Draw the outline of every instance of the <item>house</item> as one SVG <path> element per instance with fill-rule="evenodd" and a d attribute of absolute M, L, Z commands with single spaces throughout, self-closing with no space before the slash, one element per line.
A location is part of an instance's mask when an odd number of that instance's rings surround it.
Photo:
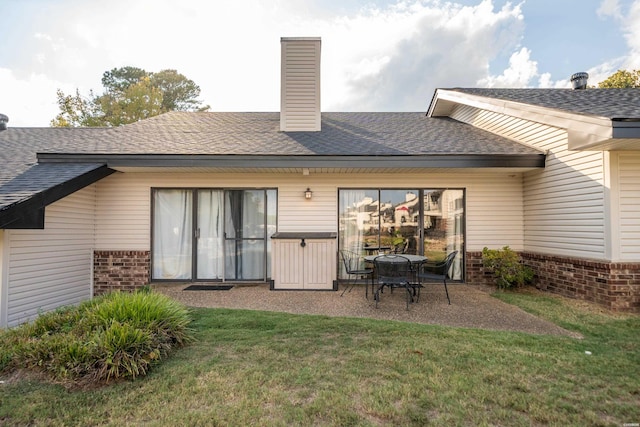
<path fill-rule="evenodd" d="M 78 302 L 114 289 L 132 290 L 153 281 L 262 282 L 278 288 L 335 289 L 342 273 L 337 266 L 337 249 L 387 245 L 398 235 L 415 243 L 411 250 L 436 258 L 458 249 L 453 278 L 473 285 L 491 280 L 481 266 L 481 249 L 510 246 L 535 268 L 539 285 L 554 292 L 593 301 L 616 310 L 640 310 L 640 89 L 438 89 L 424 112 L 333 113 L 320 111 L 320 38 L 282 38 L 281 112 L 267 113 L 207 113 L 173 112 L 118 128 L 72 129 L 50 128 L 14 128 L 0 121 L 0 327 L 12 326 L 33 318 L 39 313 Z"/>

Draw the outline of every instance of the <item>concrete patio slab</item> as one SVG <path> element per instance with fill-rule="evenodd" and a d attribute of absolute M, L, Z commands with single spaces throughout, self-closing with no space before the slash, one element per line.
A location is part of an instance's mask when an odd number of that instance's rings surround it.
<path fill-rule="evenodd" d="M 448 306 L 443 286 L 439 285 L 428 285 L 422 290 L 420 300 L 412 304 L 407 311 L 404 291 L 398 288 L 392 293 L 385 289 L 377 308 L 371 294 L 366 300 L 364 286 L 356 286 L 352 291 L 340 296 L 342 289 L 338 292 L 328 291 L 272 291 L 266 284 L 252 285 L 243 284 L 226 291 L 190 291 L 184 290 L 190 283 L 179 284 L 153 284 L 154 289 L 192 307 L 226 308 L 271 311 L 287 313 L 382 319 L 459 327 L 493 330 L 516 331 L 534 334 L 559 335 L 580 338 L 581 336 L 528 313 L 519 308 L 501 301 L 491 296 L 492 288 L 457 284 L 448 285 L 452 303 Z"/>

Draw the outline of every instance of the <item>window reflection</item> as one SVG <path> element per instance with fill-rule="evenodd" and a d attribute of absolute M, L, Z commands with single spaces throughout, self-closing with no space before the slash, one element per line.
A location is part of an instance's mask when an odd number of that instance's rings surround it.
<path fill-rule="evenodd" d="M 366 254 L 389 252 L 426 255 L 430 260 L 442 260 L 451 251 L 458 250 L 460 254 L 454 263 L 452 278 L 459 280 L 463 278 L 464 240 L 464 189 L 340 189 L 339 194 L 339 248 Z"/>

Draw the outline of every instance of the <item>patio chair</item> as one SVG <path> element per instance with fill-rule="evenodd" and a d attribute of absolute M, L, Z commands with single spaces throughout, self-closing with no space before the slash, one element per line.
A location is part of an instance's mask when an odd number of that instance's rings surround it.
<path fill-rule="evenodd" d="M 442 280 L 444 285 L 449 306 L 451 304 L 447 287 L 447 278 L 452 264 L 458 252 L 459 251 L 454 251 L 449 253 L 444 260 L 436 262 L 426 262 L 421 265 L 417 276 L 419 280 L 418 287 L 418 299 L 419 297 L 419 291 L 423 282 L 439 281 Z"/>
<path fill-rule="evenodd" d="M 404 288 L 407 293 L 406 308 L 409 309 L 409 305 L 413 300 L 411 282 L 413 274 L 411 263 L 409 259 L 400 255 L 390 254 L 377 256 L 374 260 L 374 268 L 376 272 L 377 280 L 378 285 L 374 293 L 374 299 L 376 302 L 376 309 L 380 299 L 380 295 L 387 286 L 392 292 L 394 288 Z"/>
<path fill-rule="evenodd" d="M 349 277 L 346 285 L 341 295 L 342 297 L 346 291 L 352 292 L 351 291 L 355 285 L 358 278 L 371 276 L 372 291 L 373 293 L 373 269 L 365 267 L 365 262 L 362 256 L 355 252 L 347 250 L 340 250 L 340 254 L 345 268 L 345 270 Z M 368 278 L 365 284 L 365 295 L 368 299 Z"/>

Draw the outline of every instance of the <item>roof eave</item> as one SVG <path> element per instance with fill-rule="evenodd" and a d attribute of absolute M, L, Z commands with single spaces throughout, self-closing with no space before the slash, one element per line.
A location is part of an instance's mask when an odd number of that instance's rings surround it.
<path fill-rule="evenodd" d="M 298 167 L 317 168 L 396 168 L 400 169 L 415 168 L 537 168 L 543 168 L 545 163 L 545 153 L 523 154 L 440 154 L 418 155 L 370 155 L 364 156 L 306 155 L 291 156 L 277 155 L 200 155 L 142 154 L 138 155 L 80 154 L 38 154 L 39 163 L 53 163 L 57 162 L 72 163 L 101 162 L 114 169 L 122 167 L 184 167 L 237 168 L 241 167 L 260 168 L 294 168 Z"/>
<path fill-rule="evenodd" d="M 0 212 L 0 229 L 44 229 L 44 221 L 45 207 L 99 180 L 116 172 L 105 165 L 101 165 L 95 169 L 33 195 L 20 201 L 5 207 Z"/>
<path fill-rule="evenodd" d="M 568 147 L 570 150 L 583 151 L 636 151 L 640 150 L 640 120 L 614 120 L 611 121 L 611 132 L 608 137 L 582 132 L 572 129 L 568 131 Z"/>
<path fill-rule="evenodd" d="M 572 150 L 600 150 L 605 147 L 628 146 L 628 141 L 611 142 L 615 139 L 640 138 L 640 129 L 638 119 L 630 119 L 610 118 L 570 112 L 558 109 L 538 106 L 506 100 L 480 96 L 452 90 L 438 89 L 430 106 L 427 115 L 431 117 L 449 116 L 456 104 L 468 105 L 472 107 L 564 129 L 568 131 L 568 148 Z"/>

